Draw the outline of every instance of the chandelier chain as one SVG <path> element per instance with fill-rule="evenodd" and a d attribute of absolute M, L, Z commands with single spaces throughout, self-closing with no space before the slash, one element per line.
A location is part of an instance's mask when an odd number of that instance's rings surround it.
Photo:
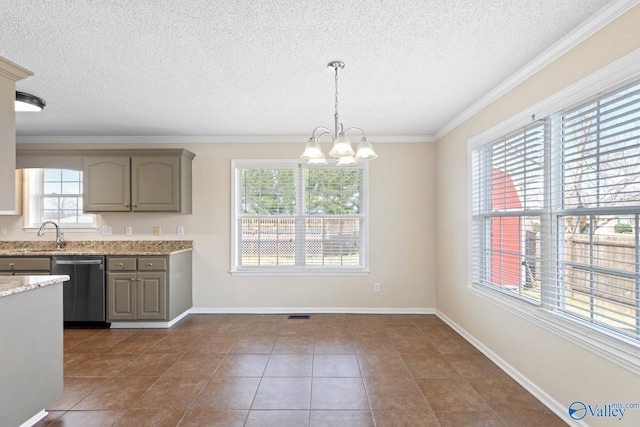
<path fill-rule="evenodd" d="M 338 112 L 338 67 L 335 67 L 335 113 L 337 116 Z"/>

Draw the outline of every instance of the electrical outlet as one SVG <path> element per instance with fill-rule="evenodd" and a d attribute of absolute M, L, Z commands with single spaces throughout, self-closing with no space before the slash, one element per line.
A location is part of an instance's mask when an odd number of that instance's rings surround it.
<path fill-rule="evenodd" d="M 102 235 L 108 236 L 112 234 L 112 227 L 110 226 L 102 226 Z"/>
<path fill-rule="evenodd" d="M 373 288 L 374 292 L 380 292 L 381 290 L 381 286 L 379 282 L 374 282 L 374 286 Z"/>
<path fill-rule="evenodd" d="M 7 235 L 7 228 L 5 227 L 0 227 L 0 235 L 5 236 Z"/>
<path fill-rule="evenodd" d="M 125 226 L 125 235 L 130 236 L 132 235 L 132 226 Z"/>
<path fill-rule="evenodd" d="M 159 226 L 154 226 L 153 229 L 153 235 L 158 236 L 162 235 L 161 234 L 161 227 Z"/>
<path fill-rule="evenodd" d="M 183 236 L 184 234 L 184 227 L 182 226 L 177 226 L 176 232 L 178 236 Z"/>

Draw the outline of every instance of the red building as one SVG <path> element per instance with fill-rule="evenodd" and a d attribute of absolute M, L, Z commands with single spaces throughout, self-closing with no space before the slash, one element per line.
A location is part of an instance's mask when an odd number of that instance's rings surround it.
<path fill-rule="evenodd" d="M 519 286 L 521 270 L 521 219 L 517 217 L 493 217 L 491 227 L 492 234 L 491 239 L 492 256 L 491 261 L 491 283 L 501 286 Z M 492 210 L 499 211 L 514 209 L 521 210 L 522 204 L 511 177 L 500 169 L 492 168 Z"/>

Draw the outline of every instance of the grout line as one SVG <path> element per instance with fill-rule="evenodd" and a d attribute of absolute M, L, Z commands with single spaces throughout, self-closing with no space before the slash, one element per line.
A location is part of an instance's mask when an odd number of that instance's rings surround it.
<path fill-rule="evenodd" d="M 359 330 L 366 333 L 355 333 L 349 326 L 353 324 L 350 320 L 358 318 L 346 316 L 345 324 L 334 330 L 339 333 L 338 335 L 332 334 L 333 330 L 329 323 L 317 322 L 313 318 L 313 327 L 309 336 L 307 333 L 300 335 L 296 332 L 301 332 L 295 327 L 292 329 L 281 329 L 286 323 L 281 320 L 273 323 L 280 325 L 276 328 L 281 332 L 284 330 L 292 333 L 284 335 L 276 333 L 273 343 L 268 353 L 232 353 L 239 340 L 243 338 L 245 333 L 251 329 L 251 319 L 242 318 L 238 320 L 231 317 L 217 319 L 212 325 L 223 323 L 229 324 L 228 329 L 221 329 L 222 333 L 229 333 L 230 329 L 234 334 L 229 336 L 221 335 L 213 335 L 207 334 L 207 327 L 201 327 L 199 322 L 194 322 L 199 328 L 195 330 L 192 340 L 189 340 L 190 345 L 187 346 L 186 350 L 180 352 L 175 361 L 161 373 L 153 383 L 145 391 L 140 394 L 139 399 L 161 380 L 161 378 L 169 378 L 167 374 L 173 366 L 184 360 L 187 356 L 205 337 L 213 337 L 228 338 L 233 341 L 224 353 L 215 353 L 214 356 L 220 359 L 208 376 L 197 377 L 206 380 L 201 388 L 184 411 L 177 424 L 182 423 L 193 408 L 197 400 L 202 397 L 205 390 L 212 382 L 223 365 L 231 357 L 243 354 L 256 354 L 267 355 L 256 389 L 248 409 L 245 414 L 243 424 L 245 426 L 252 411 L 260 388 L 265 378 L 270 363 L 274 361 L 273 356 L 286 355 L 297 355 L 301 356 L 309 354 L 303 352 L 301 353 L 297 352 L 298 348 L 294 339 L 289 344 L 293 345 L 290 350 L 283 353 L 277 352 L 276 346 L 279 338 L 284 337 L 296 337 L 301 338 L 300 343 L 308 343 L 307 338 L 312 338 L 312 343 L 310 377 L 310 391 L 307 411 L 309 418 L 309 425 L 311 423 L 313 410 L 312 406 L 314 395 L 314 379 L 326 377 L 315 377 L 315 374 L 321 372 L 316 370 L 315 361 L 318 356 L 346 356 L 344 355 L 354 356 L 357 364 L 360 381 L 365 395 L 367 399 L 368 409 L 347 410 L 345 409 L 319 409 L 314 412 L 348 411 L 363 412 L 368 412 L 375 426 L 377 422 L 375 418 L 369 389 L 367 388 L 366 379 L 370 377 L 364 377 L 363 365 L 362 360 L 366 360 L 366 355 L 371 353 L 372 348 L 367 347 L 366 352 L 358 352 L 358 341 L 363 337 L 386 339 L 390 346 L 380 353 L 373 347 L 374 355 L 384 354 L 392 354 L 398 356 L 401 360 L 402 365 L 410 375 L 409 377 L 418 389 L 425 403 L 425 411 L 428 409 L 437 421 L 439 420 L 432 406 L 424 392 L 418 384 L 417 378 L 409 368 L 410 367 L 398 348 L 399 343 L 406 339 L 411 339 L 415 337 L 391 336 L 388 334 L 403 333 L 403 329 L 392 328 L 382 336 L 375 334 L 371 335 L 376 329 L 405 325 L 411 325 L 417 328 L 420 332 L 420 338 L 436 348 L 438 357 L 443 357 L 447 362 L 452 355 L 443 354 L 440 345 L 435 344 L 436 341 L 441 344 L 440 334 L 435 334 L 430 339 L 424 331 L 428 331 L 431 326 L 426 323 L 422 323 L 418 324 L 414 318 L 409 322 L 383 322 L 377 323 L 376 319 L 372 318 L 367 321 L 373 322 L 373 329 Z M 177 337 L 184 336 L 179 332 L 178 334 L 167 334 L 153 343 L 151 346 L 147 347 L 133 359 L 108 376 L 103 378 L 100 384 L 83 397 L 70 408 L 65 410 L 52 410 L 61 414 L 55 419 L 58 420 L 70 412 L 79 412 L 72 409 L 96 391 L 107 381 L 114 378 L 129 378 L 127 377 L 118 377 L 125 369 L 143 356 L 148 354 L 152 355 L 151 350 L 172 336 Z M 75 344 L 65 350 L 65 355 L 74 354 L 69 352 L 73 347 L 89 340 L 102 337 L 111 338 L 118 338 L 120 335 L 102 331 L 82 338 Z M 99 354 L 104 355 L 117 354 L 119 344 L 128 346 L 128 344 L 121 344 L 130 337 L 144 335 L 143 331 L 138 332 L 127 336 L 112 347 L 101 349 Z M 340 347 L 333 348 L 331 337 L 339 337 L 339 344 L 349 343 L 352 353 L 344 353 L 344 348 Z M 317 354 L 316 351 L 320 349 L 319 341 L 324 341 L 329 347 L 328 353 Z M 503 420 L 498 413 L 491 408 L 484 397 L 480 395 L 481 399 L 495 416 L 500 420 Z M 462 376 L 457 367 L 453 367 L 465 384 L 473 388 L 468 378 Z M 123 408 L 123 412 L 119 415 L 116 421 L 126 418 L 126 414 L 131 410 L 130 404 L 129 407 Z M 307 374 L 292 376 L 279 376 L 276 378 L 307 378 Z M 438 326 L 444 326 L 454 334 L 458 335 L 455 330 L 443 323 L 442 325 L 438 324 Z M 348 339 L 342 335 L 343 326 L 348 333 Z M 232 325 L 238 322 L 244 323 L 244 328 Z M 74 364 L 73 367 L 80 366 L 92 359 L 90 359 L 78 364 Z M 330 374 L 326 378 L 348 378 L 346 377 L 337 377 Z M 182 323 L 186 331 L 190 330 L 188 324 Z M 249 338 L 246 343 L 251 344 L 251 336 L 246 336 Z M 273 411 L 278 409 L 265 409 L 265 411 Z M 405 378 L 394 375 L 393 378 Z M 157 336 L 154 333 L 147 336 Z M 204 352 L 205 356 L 212 354 Z M 375 344 L 375 341 L 366 344 Z M 382 411 L 387 411 L 387 409 L 379 409 Z M 91 354 L 89 353 L 76 353 L 79 354 Z M 415 354 L 423 354 L 418 351 Z M 259 336 L 255 336 L 252 338 L 259 338 Z M 109 353 L 112 351 L 116 351 L 116 353 Z M 413 354 L 412 351 L 406 354 Z M 303 350 L 308 350 L 306 346 Z M 260 345 L 261 341 L 256 344 Z M 303 359 L 310 360 L 305 357 Z M 319 336 L 319 331 L 322 331 Z M 435 343 L 432 339 L 435 338 Z M 87 348 L 91 349 L 88 345 Z"/>

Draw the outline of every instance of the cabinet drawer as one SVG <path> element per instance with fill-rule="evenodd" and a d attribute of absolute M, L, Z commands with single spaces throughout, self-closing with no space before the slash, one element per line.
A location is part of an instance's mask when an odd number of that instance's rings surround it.
<path fill-rule="evenodd" d="M 51 268 L 51 262 L 50 258 L 42 257 L 36 258 L 20 257 L 18 258 L 0 258 L 0 270 L 5 271 L 40 271 L 49 272 Z"/>
<path fill-rule="evenodd" d="M 137 268 L 136 257 L 107 257 L 107 271 L 135 271 Z"/>
<path fill-rule="evenodd" d="M 162 270 L 162 271 L 166 270 L 166 257 L 138 257 L 138 271 Z"/>

